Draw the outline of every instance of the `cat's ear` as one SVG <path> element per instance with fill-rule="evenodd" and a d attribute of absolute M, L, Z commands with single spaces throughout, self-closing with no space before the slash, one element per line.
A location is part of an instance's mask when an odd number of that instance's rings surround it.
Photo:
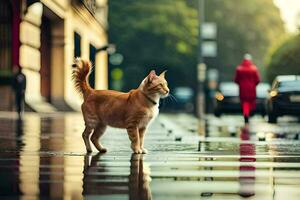
<path fill-rule="evenodd" d="M 152 69 L 148 76 L 148 82 L 152 82 L 155 77 L 157 76 L 155 71 L 153 70 Z"/>
<path fill-rule="evenodd" d="M 163 78 L 165 78 L 165 73 L 168 71 L 166 70 L 162 72 L 159 76 Z"/>

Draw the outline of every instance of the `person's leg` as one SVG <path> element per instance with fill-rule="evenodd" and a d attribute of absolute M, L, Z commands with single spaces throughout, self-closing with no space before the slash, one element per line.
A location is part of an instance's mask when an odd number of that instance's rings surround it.
<path fill-rule="evenodd" d="M 20 100 L 20 111 L 21 115 L 24 113 L 25 109 L 25 96 L 26 95 L 22 94 Z"/>
<path fill-rule="evenodd" d="M 15 100 L 16 110 L 18 114 L 19 119 L 23 118 L 22 117 L 22 115 L 24 111 L 25 101 L 24 103 L 25 97 L 25 96 L 26 95 L 17 93 L 15 96 Z"/>
<path fill-rule="evenodd" d="M 20 118 L 21 112 L 21 97 L 18 93 L 17 95 L 16 93 L 15 98 L 16 96 L 15 100 L 16 110 Z"/>

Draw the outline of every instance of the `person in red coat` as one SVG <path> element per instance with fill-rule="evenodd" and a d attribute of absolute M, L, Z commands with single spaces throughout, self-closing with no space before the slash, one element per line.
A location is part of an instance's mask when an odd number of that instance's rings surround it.
<path fill-rule="evenodd" d="M 234 80 L 239 86 L 239 90 L 240 102 L 242 107 L 244 119 L 245 119 L 245 123 L 249 123 L 249 118 L 250 112 L 256 108 L 256 87 L 257 85 L 260 81 L 260 76 L 256 66 L 252 63 L 252 59 L 250 54 L 245 54 L 244 59 L 241 64 L 237 67 L 235 74 Z"/>

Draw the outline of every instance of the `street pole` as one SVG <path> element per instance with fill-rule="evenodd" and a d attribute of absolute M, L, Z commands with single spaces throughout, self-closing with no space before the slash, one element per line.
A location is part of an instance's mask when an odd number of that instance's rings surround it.
<path fill-rule="evenodd" d="M 199 26 L 198 35 L 198 54 L 197 75 L 197 89 L 196 110 L 198 119 L 198 134 L 205 137 L 206 135 L 205 125 L 205 121 L 204 117 L 205 113 L 204 109 L 205 107 L 205 98 L 204 87 L 206 70 L 206 66 L 204 63 L 204 58 L 202 50 L 203 39 L 202 34 L 202 30 L 201 26 L 202 26 L 205 20 L 205 0 L 198 0 L 198 28 Z"/>
<path fill-rule="evenodd" d="M 199 26 L 198 41 L 198 56 L 197 75 L 197 98 L 196 102 L 197 108 L 197 117 L 201 119 L 204 117 L 205 113 L 204 109 L 205 107 L 205 101 L 204 84 L 205 80 L 206 66 L 204 62 L 204 59 L 202 49 L 202 44 L 203 40 L 201 32 L 202 31 L 201 27 L 205 20 L 205 0 L 198 0 L 198 22 Z"/>

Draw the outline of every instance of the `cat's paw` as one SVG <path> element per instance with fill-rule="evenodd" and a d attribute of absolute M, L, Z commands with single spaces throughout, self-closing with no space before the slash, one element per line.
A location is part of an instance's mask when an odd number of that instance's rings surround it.
<path fill-rule="evenodd" d="M 132 151 L 136 154 L 142 154 L 143 150 L 142 152 L 142 149 L 136 149 Z"/>
<path fill-rule="evenodd" d="M 103 147 L 104 148 L 99 149 L 99 152 L 102 153 L 106 153 L 107 151 L 107 149 Z"/>
<path fill-rule="evenodd" d="M 147 154 L 148 152 L 148 150 L 144 148 L 142 148 L 142 154 Z"/>

